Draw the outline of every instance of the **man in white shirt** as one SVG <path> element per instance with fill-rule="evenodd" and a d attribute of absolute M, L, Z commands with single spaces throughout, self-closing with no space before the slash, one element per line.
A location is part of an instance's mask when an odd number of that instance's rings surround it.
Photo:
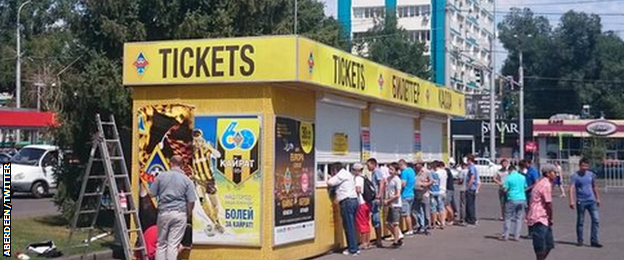
<path fill-rule="evenodd" d="M 340 208 L 344 231 L 348 246 L 347 250 L 342 253 L 348 255 L 359 255 L 359 249 L 357 239 L 355 223 L 356 214 L 358 206 L 357 193 L 355 187 L 355 176 L 349 172 L 340 163 L 336 163 L 331 166 L 332 177 L 327 181 L 328 187 L 336 187 L 336 200 L 339 204 Z"/>
<path fill-rule="evenodd" d="M 448 175 L 445 169 L 445 166 L 443 162 L 439 161 L 437 163 L 436 171 L 438 174 L 440 181 L 439 186 L 440 184 L 440 195 L 442 202 L 443 208 L 446 203 L 447 185 L 447 183 Z M 444 227 L 446 226 L 446 222 L 445 218 L 446 214 L 445 208 L 444 207 L 441 213 L 440 211 L 440 218 L 441 226 Z"/>

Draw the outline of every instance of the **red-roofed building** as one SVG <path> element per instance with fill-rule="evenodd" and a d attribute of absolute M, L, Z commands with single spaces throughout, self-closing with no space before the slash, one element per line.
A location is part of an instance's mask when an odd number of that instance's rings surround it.
<path fill-rule="evenodd" d="M 35 110 L 13 109 L 0 109 L 0 146 L 11 146 L 16 143 L 15 130 L 20 130 L 22 133 L 22 138 L 17 142 L 18 146 L 35 143 L 41 143 L 42 139 L 50 139 L 48 138 L 42 138 L 51 127 L 57 126 L 58 122 L 55 117 L 55 114 L 51 112 L 40 112 Z"/>

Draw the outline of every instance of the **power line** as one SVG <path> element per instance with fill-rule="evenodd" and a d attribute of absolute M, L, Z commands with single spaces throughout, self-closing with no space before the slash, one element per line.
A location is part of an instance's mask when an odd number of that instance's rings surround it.
<path fill-rule="evenodd" d="M 567 5 L 588 4 L 593 4 L 609 2 L 624 2 L 624 0 L 580 0 L 576 1 L 562 2 L 557 2 L 537 3 L 523 3 L 522 6 L 547 6 L 558 5 L 556 6 L 563 5 Z M 508 5 L 502 4 L 502 6 L 515 6 L 513 5 Z"/>
<path fill-rule="evenodd" d="M 559 81 L 571 82 L 588 83 L 603 83 L 620 84 L 624 84 L 624 81 L 616 80 L 611 80 L 591 79 L 570 79 L 555 77 L 551 77 L 531 76 L 525 76 L 525 78 L 530 79 L 542 80 Z"/>

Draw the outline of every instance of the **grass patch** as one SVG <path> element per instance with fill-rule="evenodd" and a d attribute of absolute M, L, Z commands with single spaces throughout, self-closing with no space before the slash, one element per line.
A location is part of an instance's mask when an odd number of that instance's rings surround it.
<path fill-rule="evenodd" d="M 81 232 L 75 232 L 73 236 L 71 245 L 68 246 L 69 226 L 65 220 L 60 216 L 47 216 L 43 217 L 12 219 L 12 250 L 16 256 L 17 252 L 27 253 L 33 259 L 40 259 L 33 253 L 26 252 L 27 245 L 31 243 L 36 243 L 51 240 L 56 244 L 58 250 L 62 251 L 64 256 L 79 255 L 83 253 L 82 240 L 86 238 L 86 234 Z M 114 237 L 109 235 L 108 237 L 92 242 L 86 252 L 95 252 L 109 249 Z M 104 232 L 99 230 L 94 234 L 96 235 Z"/>

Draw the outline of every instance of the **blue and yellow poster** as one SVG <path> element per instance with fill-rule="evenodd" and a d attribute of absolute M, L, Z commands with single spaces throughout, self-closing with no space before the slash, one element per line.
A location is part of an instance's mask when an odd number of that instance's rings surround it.
<path fill-rule="evenodd" d="M 260 170 L 260 118 L 256 116 L 227 116 L 223 117 L 207 116 L 196 116 L 195 121 L 195 127 L 192 132 L 192 140 L 193 158 L 192 162 L 193 178 L 199 199 L 193 213 L 193 244 L 212 244 L 256 246 L 260 246 L 261 222 L 261 192 L 262 178 Z"/>

